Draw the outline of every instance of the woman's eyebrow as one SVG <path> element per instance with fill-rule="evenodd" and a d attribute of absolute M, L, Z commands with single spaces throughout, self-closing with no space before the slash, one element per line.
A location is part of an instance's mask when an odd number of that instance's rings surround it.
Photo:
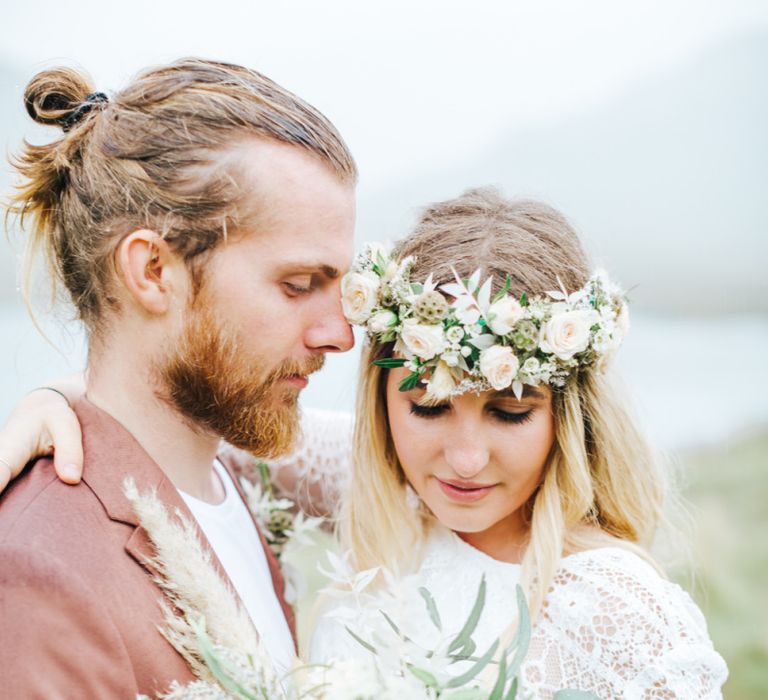
<path fill-rule="evenodd" d="M 530 398 L 544 400 L 547 398 L 544 392 L 533 386 L 525 385 L 522 398 Z M 509 397 L 513 398 L 517 398 L 511 388 L 500 390 L 501 391 L 494 392 L 497 397 L 501 398 L 505 398 Z"/>

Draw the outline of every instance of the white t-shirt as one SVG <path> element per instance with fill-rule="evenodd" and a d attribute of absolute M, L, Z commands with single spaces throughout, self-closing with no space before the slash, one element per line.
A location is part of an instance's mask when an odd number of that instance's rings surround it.
<path fill-rule="evenodd" d="M 275 591 L 266 555 L 250 514 L 225 468 L 216 460 L 214 467 L 226 492 L 225 500 L 217 505 L 210 504 L 178 491 L 194 516 L 231 581 L 279 671 L 289 670 L 294 656 L 294 645 L 288 624 Z"/>

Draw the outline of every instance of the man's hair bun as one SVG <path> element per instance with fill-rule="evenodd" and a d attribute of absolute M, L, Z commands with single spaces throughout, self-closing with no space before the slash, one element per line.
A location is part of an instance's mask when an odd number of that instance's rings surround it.
<path fill-rule="evenodd" d="M 31 79 L 24 92 L 24 101 L 26 109 L 31 118 L 38 123 L 66 127 L 72 116 L 94 90 L 90 78 L 82 73 L 70 68 L 55 68 L 40 72 Z"/>

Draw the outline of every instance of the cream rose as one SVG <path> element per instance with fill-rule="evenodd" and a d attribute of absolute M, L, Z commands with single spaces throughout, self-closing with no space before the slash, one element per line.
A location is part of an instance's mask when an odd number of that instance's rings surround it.
<path fill-rule="evenodd" d="M 446 341 L 442 325 L 432 325 L 420 324 L 414 319 L 407 319 L 403 324 L 401 339 L 409 351 L 423 360 L 430 360 L 443 351 Z"/>
<path fill-rule="evenodd" d="M 385 309 L 373 314 L 368 321 L 368 329 L 373 333 L 381 333 L 391 328 L 397 324 L 398 318 L 396 314 L 389 310 Z"/>
<path fill-rule="evenodd" d="M 427 385 L 427 392 L 430 397 L 441 401 L 450 397 L 456 385 L 453 375 L 446 363 L 440 361 L 433 371 Z"/>
<path fill-rule="evenodd" d="M 575 310 L 558 313 L 545 323 L 542 329 L 542 336 L 540 347 L 542 351 L 553 354 L 562 360 L 569 360 L 576 354 L 585 350 L 589 343 L 590 329 L 597 319 L 596 312 L 587 310 Z"/>
<path fill-rule="evenodd" d="M 488 324 L 491 330 L 497 335 L 506 335 L 511 332 L 512 328 L 523 315 L 523 308 L 517 300 L 510 296 L 506 296 L 490 306 L 488 314 L 489 319 Z"/>
<path fill-rule="evenodd" d="M 482 351 L 480 357 L 479 364 L 481 372 L 495 390 L 502 390 L 508 388 L 515 379 L 520 366 L 519 361 L 510 347 L 495 345 Z"/>
<path fill-rule="evenodd" d="M 342 307 L 347 320 L 353 324 L 361 324 L 366 322 L 376 304 L 380 282 L 379 278 L 374 272 L 365 272 L 361 273 L 351 272 L 344 276 L 341 283 Z"/>

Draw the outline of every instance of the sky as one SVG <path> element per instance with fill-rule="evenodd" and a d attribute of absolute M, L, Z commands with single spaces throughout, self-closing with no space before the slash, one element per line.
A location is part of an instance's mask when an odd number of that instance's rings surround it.
<path fill-rule="evenodd" d="M 269 3 L 252 0 L 220 0 L 216 3 L 172 0 L 121 2 L 79 0 L 76 6 L 50 0 L 7 3 L 0 29 L 0 60 L 17 68 L 25 78 L 41 68 L 63 62 L 82 66 L 93 76 L 99 90 L 115 90 L 140 68 L 190 54 L 222 59 L 257 68 L 317 106 L 333 120 L 347 140 L 360 165 L 362 190 L 372 190 L 414 168 L 434 169 L 461 160 L 493 140 L 495 133 L 557 119 L 607 98 L 633 80 L 682 61 L 724 38 L 768 27 L 768 2 L 751 0 L 646 0 L 632 3 L 613 0 L 480 0 L 471 3 L 448 0 L 390 0 L 386 3 L 355 0 L 297 0 Z"/>

